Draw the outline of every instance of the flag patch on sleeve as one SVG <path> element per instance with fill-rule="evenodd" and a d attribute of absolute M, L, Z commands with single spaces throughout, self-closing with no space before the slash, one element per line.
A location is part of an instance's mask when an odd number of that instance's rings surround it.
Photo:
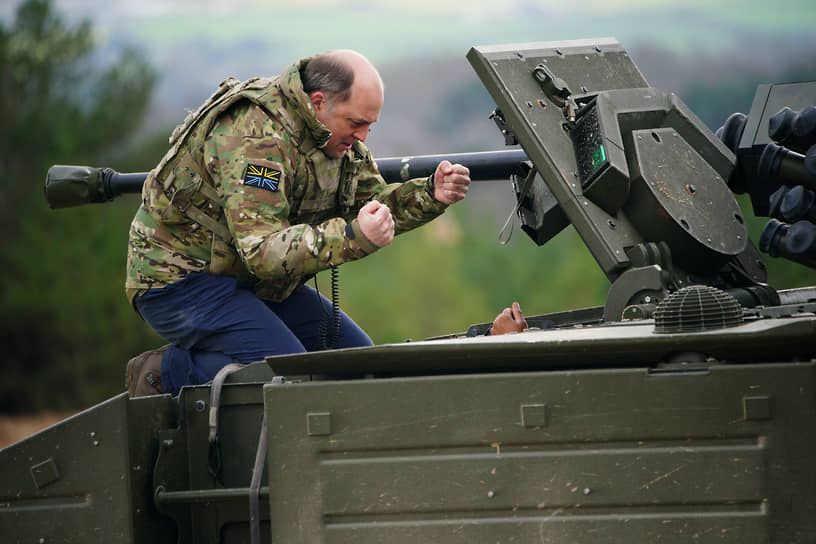
<path fill-rule="evenodd" d="M 267 167 L 248 164 L 244 172 L 243 181 L 245 185 L 253 186 L 271 191 L 277 191 L 280 181 L 281 171 Z"/>

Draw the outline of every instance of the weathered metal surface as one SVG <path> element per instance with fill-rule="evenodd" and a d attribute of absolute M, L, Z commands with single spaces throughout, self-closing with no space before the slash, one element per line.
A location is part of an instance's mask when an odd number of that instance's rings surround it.
<path fill-rule="evenodd" d="M 806 542 L 816 535 L 813 479 L 803 478 L 815 440 L 796 430 L 814 418 L 814 362 L 798 364 L 718 365 L 689 372 L 657 372 L 644 368 L 406 378 L 285 385 L 265 388 L 266 415 L 276 423 L 269 426 L 270 510 L 273 541 L 343 543 L 386 542 L 658 542 Z M 323 432 L 310 432 L 309 421 L 324 418 Z"/>

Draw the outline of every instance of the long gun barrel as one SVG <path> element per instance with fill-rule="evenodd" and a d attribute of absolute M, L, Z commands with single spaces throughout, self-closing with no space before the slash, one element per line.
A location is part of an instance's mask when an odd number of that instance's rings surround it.
<path fill-rule="evenodd" d="M 120 173 L 110 168 L 79 166 L 55 165 L 48 170 L 45 186 L 45 195 L 49 205 L 53 209 L 81 206 L 90 203 L 107 202 L 122 194 L 139 193 L 148 173 Z M 522 164 L 529 159 L 522 149 L 496 151 L 385 158 L 376 160 L 378 168 L 387 182 L 400 182 L 415 178 L 431 175 L 443 159 L 469 167 L 471 179 L 477 181 L 508 179 L 514 174 L 520 174 L 523 170 Z"/>

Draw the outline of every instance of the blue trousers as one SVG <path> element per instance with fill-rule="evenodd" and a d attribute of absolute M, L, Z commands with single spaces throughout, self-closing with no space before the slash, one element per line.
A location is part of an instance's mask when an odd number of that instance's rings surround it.
<path fill-rule="evenodd" d="M 177 394 L 182 386 L 205 383 L 213 379 L 218 370 L 232 362 L 245 363 L 261 361 L 268 355 L 297 353 L 322 349 L 321 322 L 331 310 L 331 303 L 311 287 L 302 286 L 281 303 L 266 302 L 256 297 L 250 285 L 241 283 L 233 278 L 203 273 L 195 273 L 163 288 L 151 289 L 134 299 L 134 305 L 145 321 L 161 336 L 171 344 L 163 354 L 161 382 L 165 393 Z M 341 311 L 339 333 L 335 348 L 373 345 L 366 333 Z M 326 328 L 332 329 L 330 318 Z"/>

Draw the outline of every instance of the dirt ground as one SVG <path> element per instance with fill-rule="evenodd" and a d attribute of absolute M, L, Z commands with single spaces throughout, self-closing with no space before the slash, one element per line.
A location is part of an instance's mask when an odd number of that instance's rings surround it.
<path fill-rule="evenodd" d="M 74 413 L 44 412 L 39 413 L 16 415 L 0 414 L 0 449 L 8 446 L 33 434 L 70 416 Z"/>

